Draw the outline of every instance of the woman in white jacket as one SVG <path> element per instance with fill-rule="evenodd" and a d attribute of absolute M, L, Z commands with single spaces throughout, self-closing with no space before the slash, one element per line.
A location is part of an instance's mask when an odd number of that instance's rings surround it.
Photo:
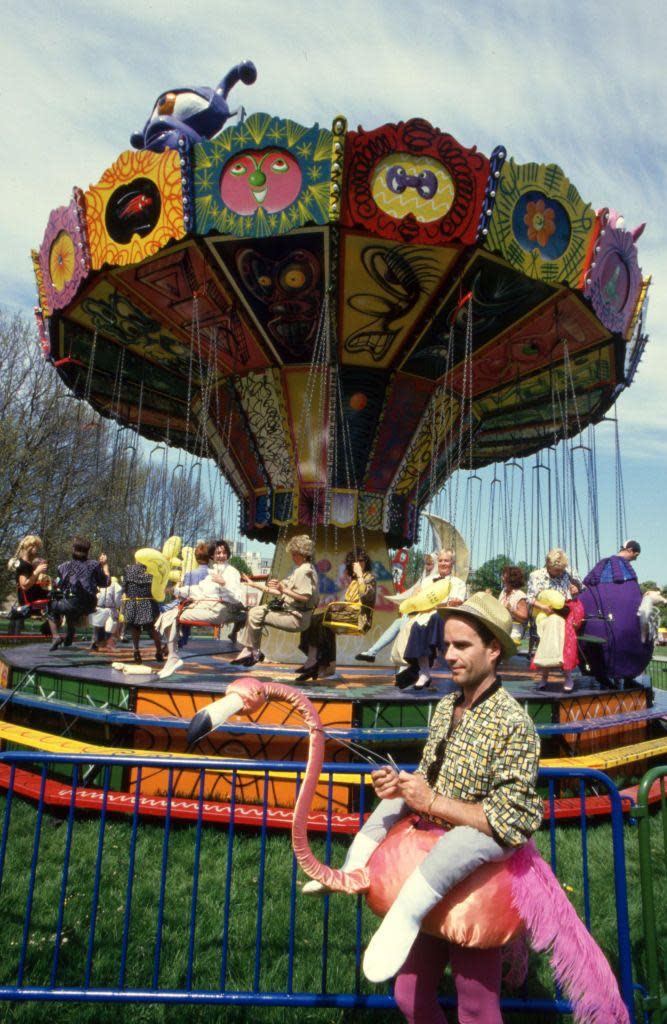
<path fill-rule="evenodd" d="M 229 563 L 230 549 L 226 541 L 220 539 L 210 546 L 211 563 L 207 577 L 194 585 L 174 588 L 174 595 L 189 602 L 180 612 L 178 607 L 163 612 L 155 624 L 166 640 L 168 649 L 168 659 L 163 670 L 159 674 L 161 678 L 168 677 L 182 667 L 183 663 L 177 653 L 177 645 L 179 624 L 202 623 L 218 626 L 237 621 L 244 606 L 244 592 L 239 571 Z"/>

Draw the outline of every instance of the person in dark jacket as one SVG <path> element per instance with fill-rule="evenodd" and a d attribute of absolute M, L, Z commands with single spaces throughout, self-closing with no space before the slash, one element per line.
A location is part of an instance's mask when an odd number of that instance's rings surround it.
<path fill-rule="evenodd" d="M 75 536 L 72 543 L 72 558 L 58 566 L 58 573 L 54 582 L 55 590 L 46 615 L 50 622 L 57 622 L 60 616 L 64 616 L 66 624 L 66 637 L 56 636 L 50 650 L 54 650 L 61 646 L 68 647 L 72 644 L 78 619 L 93 612 L 97 605 L 97 587 L 107 587 L 111 583 L 107 556 L 102 552 L 97 560 L 88 558 L 91 544 L 87 537 Z"/>

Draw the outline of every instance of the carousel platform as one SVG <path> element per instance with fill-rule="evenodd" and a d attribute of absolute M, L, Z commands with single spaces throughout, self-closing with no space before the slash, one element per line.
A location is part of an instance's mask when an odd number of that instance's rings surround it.
<path fill-rule="evenodd" d="M 152 645 L 141 648 L 146 674 L 130 676 L 112 667 L 112 662 L 132 664 L 131 647 L 120 647 L 112 654 L 91 651 L 82 643 L 50 653 L 41 643 L 3 649 L 0 653 L 0 737 L 3 750 L 29 749 L 63 753 L 157 755 L 165 758 L 165 767 L 137 777 L 136 769 L 118 766 L 111 771 L 111 785 L 118 801 L 133 800 L 138 785 L 152 815 L 166 796 L 170 774 L 168 759 L 186 754 L 185 729 L 195 712 L 224 693 L 228 684 L 243 674 L 293 683 L 296 665 L 263 662 L 246 671 L 228 663 L 234 655 L 229 642 L 193 638 L 182 653 L 184 668 L 166 680 L 158 678 Z M 537 690 L 526 656 L 517 656 L 503 668 L 503 683 L 533 718 L 542 740 L 542 763 L 549 766 L 594 767 L 629 779 L 654 757 L 667 755 L 667 737 L 662 723 L 667 719 L 667 706 L 656 705 L 648 679 L 622 691 L 601 690 L 594 681 L 581 676 L 572 693 L 565 694 L 556 681 L 546 690 Z M 383 757 L 390 753 L 400 765 L 417 761 L 435 704 L 455 687 L 445 666 L 434 668 L 432 685 L 424 691 L 400 690 L 393 684 L 393 670 L 380 666 L 363 664 L 343 668 L 325 685 L 301 685 L 320 715 L 328 738 L 326 762 L 343 765 L 360 759 L 349 744 L 360 744 Z M 238 719 L 205 739 L 196 753 L 210 757 L 285 763 L 285 772 L 272 772 L 268 787 L 269 818 L 283 826 L 294 798 L 296 772 L 288 766 L 306 760 L 308 737 L 302 723 L 287 706 L 270 702 L 252 720 Z M 217 771 L 206 784 L 206 804 L 218 809 L 211 820 L 225 821 L 232 788 L 243 821 L 260 812 L 267 790 L 266 773 L 256 767 L 231 777 Z M 314 805 L 314 814 L 334 814 L 343 830 L 358 806 L 361 777 L 341 774 L 324 787 Z M 199 773 L 180 770 L 172 774 L 171 806 L 175 798 L 191 808 Z M 72 769 L 58 764 L 50 773 L 63 801 L 67 799 Z M 95 806 L 95 777 L 89 777 L 85 789 L 90 806 Z M 24 781 L 27 796 L 36 778 L 27 773 Z M 556 810 L 564 815 L 566 802 Z"/>

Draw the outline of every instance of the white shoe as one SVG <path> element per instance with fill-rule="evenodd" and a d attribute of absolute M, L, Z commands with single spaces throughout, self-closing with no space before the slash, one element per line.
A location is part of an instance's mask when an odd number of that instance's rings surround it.
<path fill-rule="evenodd" d="M 376 983 L 383 982 L 396 975 L 405 962 L 419 932 L 421 923 L 427 912 L 440 901 L 441 895 L 431 887 L 417 867 L 404 883 L 396 899 L 366 949 L 363 960 L 363 970 L 367 979 Z"/>
<path fill-rule="evenodd" d="M 354 838 L 346 854 L 341 870 L 348 873 L 361 868 L 365 867 L 379 843 L 368 836 L 361 830 Z M 302 893 L 311 896 L 319 896 L 331 891 L 322 883 L 314 880 L 310 880 L 302 886 Z"/>
<path fill-rule="evenodd" d="M 169 657 L 166 663 L 162 669 L 158 674 L 158 677 L 162 679 L 169 677 L 181 669 L 184 664 L 183 660 L 177 657 Z"/>

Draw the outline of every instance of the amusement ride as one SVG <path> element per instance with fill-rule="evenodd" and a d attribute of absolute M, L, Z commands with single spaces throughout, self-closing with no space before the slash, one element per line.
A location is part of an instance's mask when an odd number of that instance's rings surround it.
<path fill-rule="evenodd" d="M 229 111 L 229 92 L 256 79 L 254 64 L 235 66 L 214 89 L 178 88 L 159 96 L 144 127 L 89 189 L 74 188 L 70 203 L 53 210 L 33 259 L 39 299 L 36 315 L 43 355 L 98 429 L 115 431 L 114 450 L 130 460 L 129 489 L 141 437 L 165 492 L 185 481 L 209 488 L 221 533 L 276 545 L 271 576 L 287 575 L 286 544 L 298 533 L 312 537 L 322 603 L 341 598 L 341 567 L 347 551 L 362 546 L 372 559 L 379 586 L 370 635 L 341 629 L 338 678 L 304 691 L 310 697 L 326 730 L 329 760 L 344 762 L 381 748 L 403 762 L 414 760 L 435 704 L 449 686 L 445 670 L 435 671 L 433 688 L 420 694 L 396 690 L 384 664 L 362 665 L 354 657 L 396 617 L 392 560 L 433 533 L 440 548 L 462 535 L 474 566 L 502 551 L 542 564 L 546 549 L 560 543 L 577 564 L 599 561 L 596 425 L 611 418 L 616 441 L 616 530 L 620 543 L 626 527 L 616 401 L 634 379 L 647 339 L 645 323 L 649 282 L 639 267 L 637 245 L 644 225 L 629 231 L 615 209 L 591 207 L 557 164 L 518 163 L 500 144 L 487 156 L 419 118 L 355 131 L 338 115 L 330 127 L 306 126 L 276 114 Z M 166 768 L 143 772 L 140 796 L 159 814 L 170 754 L 185 752 L 187 722 L 237 678 L 226 641 L 197 637 L 186 650 L 182 672 L 163 680 L 147 661 L 138 675 L 121 671 L 108 656 L 75 648 L 46 656 L 33 645 L 5 649 L 0 660 L 3 700 L 2 741 L 38 750 L 163 752 Z M 645 677 L 622 690 L 602 689 L 584 674 L 571 694 L 534 691 L 525 657 L 517 656 L 506 670 L 504 680 L 540 726 L 544 764 L 584 764 L 629 776 L 666 743 L 651 727 L 661 715 Z M 207 778 L 207 818 L 290 826 L 295 778 L 287 763 L 305 761 L 307 732 L 290 707 L 274 703 L 207 736 L 200 749 L 211 755 L 287 762 L 286 770 L 272 775 L 268 810 L 260 805 L 261 772 L 249 767 L 229 809 L 230 787 L 223 772 Z M 334 779 L 331 791 L 315 790 L 310 826 L 347 832 L 356 828 L 360 780 Z M 290 681 L 296 659 L 295 636 L 273 630 L 255 677 Z M 171 814 L 192 815 L 193 777 L 178 770 L 170 798 Z M 119 808 L 138 785 L 135 771 L 120 766 L 110 773 Z M 564 792 L 546 812 L 564 817 L 573 811 Z M 590 813 L 606 813 L 607 797 L 589 798 Z M 69 799 L 60 779 L 49 791 L 54 801 Z M 88 795 L 96 789 L 95 773 L 85 780 Z M 479 470 L 494 467 L 486 486 Z M 166 537 L 145 539 L 160 549 Z M 35 783 L 24 771 L 26 794 Z"/>

